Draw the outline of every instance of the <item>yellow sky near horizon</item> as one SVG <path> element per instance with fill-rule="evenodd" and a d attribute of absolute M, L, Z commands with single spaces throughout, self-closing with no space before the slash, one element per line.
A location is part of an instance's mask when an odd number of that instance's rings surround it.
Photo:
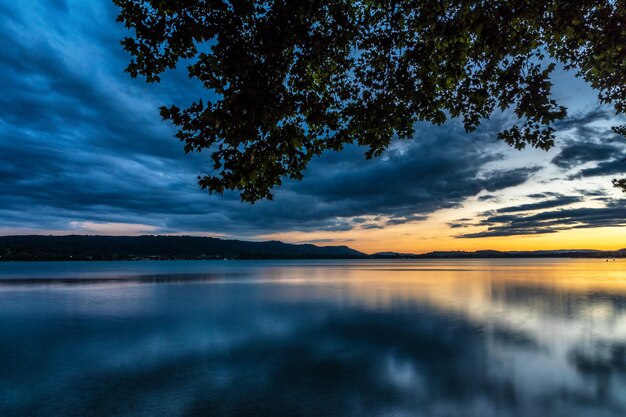
<path fill-rule="evenodd" d="M 433 251 L 476 251 L 481 250 L 522 251 L 570 249 L 618 250 L 626 247 L 626 227 L 605 227 L 572 229 L 544 234 L 473 238 L 460 238 L 454 237 L 462 232 L 457 229 L 450 229 L 447 224 L 428 220 L 386 227 L 382 229 L 367 229 L 357 228 L 346 231 L 320 231 L 308 232 L 296 231 L 259 235 L 252 238 L 235 237 L 223 234 L 199 233 L 190 232 L 170 233 L 164 235 L 185 235 L 208 236 L 226 239 L 255 240 L 255 241 L 276 240 L 294 244 L 311 243 L 321 246 L 345 245 L 368 254 L 386 251 L 421 254 Z M 93 235 L 133 235 L 156 234 L 152 229 L 142 230 L 139 224 L 128 229 L 129 225 L 104 223 L 101 228 L 76 231 L 61 230 L 45 231 L 46 235 L 88 234 Z M 0 235 L 25 234 L 42 234 L 42 230 L 8 230 L 0 229 Z M 485 229 L 478 227 L 463 229 L 463 232 L 475 232 Z"/>
<path fill-rule="evenodd" d="M 433 251 L 472 251 L 483 250 L 519 251 L 577 249 L 618 250 L 626 247 L 626 226 L 608 227 L 584 227 L 557 231 L 553 233 L 472 238 L 459 238 L 458 235 L 486 231 L 488 226 L 476 225 L 460 228 L 451 228 L 449 224 L 457 222 L 460 218 L 468 218 L 472 224 L 484 217 L 485 213 L 495 212 L 500 208 L 529 202 L 524 196 L 531 193 L 545 191 L 533 184 L 527 184 L 506 190 L 500 194 L 501 199 L 497 202 L 489 201 L 479 201 L 477 197 L 469 199 L 462 207 L 438 210 L 426 219 L 397 225 L 386 225 L 382 222 L 383 228 L 365 229 L 358 226 L 348 231 L 294 231 L 261 235 L 258 239 L 274 239 L 292 243 L 312 243 L 320 245 L 345 245 L 366 253 L 389 251 L 411 253 L 425 253 Z M 601 203 L 582 201 L 571 205 L 567 208 L 585 208 L 602 207 Z M 607 189 L 608 193 L 617 198 L 621 197 L 621 191 Z M 550 184 L 567 192 L 566 184 Z M 599 184 L 604 184 L 608 181 L 605 177 L 603 183 L 599 179 Z"/>
<path fill-rule="evenodd" d="M 354 230 L 343 232 L 288 232 L 260 236 L 264 239 L 275 239 L 293 243 L 309 242 L 321 245 L 346 245 L 354 249 L 367 253 L 390 251 L 410 253 L 424 253 L 434 251 L 475 251 L 479 250 L 524 251 L 540 250 L 581 249 L 616 250 L 626 247 L 626 227 L 587 228 L 566 230 L 547 234 L 473 238 L 457 238 L 450 234 L 450 230 L 425 221 L 412 224 L 393 226 L 384 229 Z"/>

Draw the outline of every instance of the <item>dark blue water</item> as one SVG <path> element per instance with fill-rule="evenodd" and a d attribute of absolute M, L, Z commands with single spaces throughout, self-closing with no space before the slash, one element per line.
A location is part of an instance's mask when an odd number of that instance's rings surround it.
<path fill-rule="evenodd" d="M 232 262 L 0 263 L 0 416 L 283 416 L 584 417 L 626 416 L 626 261 L 606 262 L 595 260 L 455 260 L 408 262 L 319 261 L 301 262 Z"/>

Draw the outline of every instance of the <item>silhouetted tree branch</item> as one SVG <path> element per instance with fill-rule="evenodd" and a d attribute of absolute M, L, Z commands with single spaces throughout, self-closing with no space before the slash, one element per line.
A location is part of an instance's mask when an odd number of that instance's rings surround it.
<path fill-rule="evenodd" d="M 210 191 L 239 190 L 243 200 L 252 202 L 271 197 L 271 189 L 287 177 L 299 180 L 310 159 L 326 150 L 340 150 L 348 142 L 365 146 L 367 158 L 382 154 L 394 136 L 412 138 L 416 121 L 440 124 L 451 118 L 459 118 L 470 132 L 497 110 L 511 109 L 519 120 L 497 136 L 518 150 L 528 145 L 545 150 L 554 145 L 553 122 L 566 116 L 566 110 L 551 98 L 550 74 L 558 62 L 573 70 L 598 91 L 600 102 L 612 104 L 619 115 L 626 109 L 626 8 L 621 0 L 539 0 L 475 1 L 415 0 L 378 1 L 330 0 L 291 1 L 285 0 L 190 0 L 168 1 L 146 0 L 113 0 L 120 8 L 119 18 L 134 34 L 121 42 L 132 57 L 127 69 L 132 77 L 145 76 L 148 82 L 158 82 L 160 74 L 184 60 L 190 77 L 200 80 L 208 91 L 207 99 L 197 101 L 187 108 L 163 107 L 160 114 L 180 128 L 177 134 L 187 152 L 208 149 L 213 162 L 212 173 L 198 179 L 201 187 Z M 623 180 L 615 181 L 618 186 L 624 187 Z"/>

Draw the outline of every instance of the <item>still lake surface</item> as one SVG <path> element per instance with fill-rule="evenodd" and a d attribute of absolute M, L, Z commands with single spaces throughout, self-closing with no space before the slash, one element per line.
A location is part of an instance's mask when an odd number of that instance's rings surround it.
<path fill-rule="evenodd" d="M 626 260 L 515 259 L 511 260 L 332 261 L 241 261 L 0 263 L 0 416 L 274 416 L 585 417 L 626 416 Z"/>

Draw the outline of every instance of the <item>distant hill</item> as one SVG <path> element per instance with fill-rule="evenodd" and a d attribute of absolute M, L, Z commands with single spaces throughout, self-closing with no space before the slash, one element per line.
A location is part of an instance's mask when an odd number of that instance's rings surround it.
<path fill-rule="evenodd" d="M 414 258 L 420 256 L 420 255 L 413 254 L 409 253 L 404 253 L 389 251 L 386 251 L 382 252 L 378 252 L 370 255 L 370 257 L 375 258 Z"/>
<path fill-rule="evenodd" d="M 578 250 L 501 251 L 485 250 L 471 252 L 461 251 L 440 251 L 423 254 L 416 254 L 392 252 L 381 252 L 369 255 L 345 246 L 318 246 L 310 244 L 289 244 L 278 241 L 256 242 L 192 236 L 89 236 L 79 235 L 57 236 L 25 235 L 27 236 L 0 236 L 0 261 L 98 260 L 179 259 L 183 260 L 202 259 L 351 259 L 435 259 L 458 258 L 539 258 L 543 257 L 582 258 L 626 258 L 626 248 L 614 251 Z"/>
<path fill-rule="evenodd" d="M 222 239 L 207 237 L 181 236 L 85 236 L 81 235 L 55 236 L 27 235 L 29 236 L 0 236 L 0 260 L 9 261 L 78 260 L 122 260 L 145 259 L 299 259 L 316 258 L 362 258 L 368 255 L 345 246 L 318 246 L 310 244 L 295 245 L 276 241 L 256 242 Z"/>
<path fill-rule="evenodd" d="M 431 252 L 424 254 L 412 254 L 392 252 L 381 252 L 370 255 L 370 257 L 384 259 L 394 258 L 417 259 L 423 258 L 430 259 L 459 258 L 551 258 L 555 257 L 564 258 L 626 258 L 626 248 L 613 251 L 605 251 L 584 249 L 576 250 L 549 250 L 527 251 L 506 251 L 484 250 L 470 252 L 466 251 L 441 251 Z"/>

